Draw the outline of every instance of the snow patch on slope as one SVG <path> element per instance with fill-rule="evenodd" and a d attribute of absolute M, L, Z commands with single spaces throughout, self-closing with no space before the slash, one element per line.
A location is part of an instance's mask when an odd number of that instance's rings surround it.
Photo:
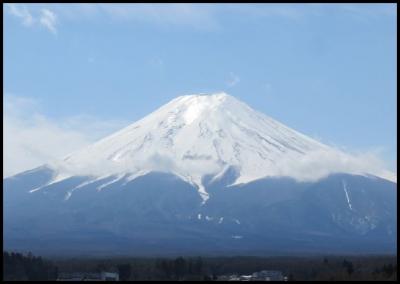
<path fill-rule="evenodd" d="M 39 190 L 43 188 L 51 185 L 62 181 L 71 177 L 72 175 L 66 173 L 60 172 L 56 172 L 56 173 L 50 181 L 44 185 L 40 186 L 29 191 L 31 193 L 32 193 Z"/>
<path fill-rule="evenodd" d="M 109 181 L 98 186 L 97 189 L 99 191 L 120 180 L 126 175 L 124 174 L 119 174 Z"/>
<path fill-rule="evenodd" d="M 350 210 L 353 210 L 350 200 L 348 193 L 346 184 L 344 180 L 342 180 L 343 187 L 346 197 L 347 202 Z"/>

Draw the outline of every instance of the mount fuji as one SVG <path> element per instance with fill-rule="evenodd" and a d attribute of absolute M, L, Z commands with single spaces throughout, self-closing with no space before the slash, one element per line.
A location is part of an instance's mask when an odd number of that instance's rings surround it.
<path fill-rule="evenodd" d="M 396 207 L 397 187 L 395 175 L 375 164 L 321 143 L 296 131 L 253 109 L 235 98 L 224 93 L 208 95 L 179 96 L 142 119 L 107 137 L 58 161 L 3 179 L 4 215 L 4 249 L 28 250 L 44 254 L 128 254 L 151 255 L 178 254 L 250 254 L 255 255 L 301 253 L 394 253 L 397 245 Z"/>

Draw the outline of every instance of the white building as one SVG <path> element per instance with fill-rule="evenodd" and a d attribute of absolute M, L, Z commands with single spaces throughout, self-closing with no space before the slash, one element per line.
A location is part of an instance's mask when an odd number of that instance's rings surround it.
<path fill-rule="evenodd" d="M 119 281 L 119 274 L 114 272 L 106 272 L 105 271 L 98 273 L 82 272 L 64 273 L 60 273 L 58 277 L 57 281 Z"/>

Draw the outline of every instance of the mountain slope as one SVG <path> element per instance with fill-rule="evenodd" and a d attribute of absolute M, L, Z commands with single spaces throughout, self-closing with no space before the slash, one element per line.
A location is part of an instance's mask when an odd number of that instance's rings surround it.
<path fill-rule="evenodd" d="M 208 198 L 208 193 L 202 182 L 203 177 L 211 175 L 216 179 L 228 169 L 234 168 L 237 172 L 236 179 L 231 183 L 236 184 L 245 183 L 269 176 L 289 176 L 301 181 L 316 180 L 336 172 L 345 172 L 355 174 L 368 174 L 365 163 L 338 150 L 329 147 L 294 130 L 252 109 L 247 105 L 224 93 L 210 95 L 195 95 L 178 97 L 142 119 L 119 131 L 65 158 L 63 162 L 52 166 L 59 173 L 53 181 L 58 181 L 76 175 L 93 176 L 94 180 L 112 175 L 124 176 L 129 175 L 131 180 L 149 172 L 157 171 L 171 173 L 196 186 L 205 202 Z M 385 172 L 380 170 L 369 173 L 379 176 Z"/>
<path fill-rule="evenodd" d="M 299 182 L 290 178 L 267 178 L 244 184 L 227 187 L 223 185 L 229 183 L 230 177 L 222 177 L 217 184 L 208 184 L 210 197 L 204 205 L 195 187 L 171 174 L 153 172 L 129 181 L 122 179 L 99 191 L 96 187 L 106 181 L 89 183 L 79 189 L 68 199 L 64 199 L 68 190 L 83 182 L 88 177 L 72 177 L 30 193 L 29 188 L 24 181 L 43 174 L 44 168 L 5 180 L 4 205 L 4 248 L 16 250 L 28 250 L 43 254 L 64 255 L 116 255 L 219 254 L 252 254 L 256 255 L 275 254 L 334 253 L 395 253 L 397 244 L 396 185 L 384 179 L 344 174 L 331 175 L 316 182 Z M 343 187 L 343 180 L 347 185 L 350 206 Z"/>
<path fill-rule="evenodd" d="M 358 159 L 305 136 L 254 110 L 225 93 L 207 96 L 201 95 L 178 97 L 144 118 L 82 150 L 73 153 L 60 162 L 40 167 L 3 180 L 4 211 L 4 248 L 15 250 L 28 250 L 42 254 L 99 254 L 103 255 L 120 254 L 153 255 L 178 254 L 251 254 L 256 255 L 306 253 L 394 253 L 397 246 L 396 183 L 380 177 L 387 174 L 377 166 L 365 165 Z"/>

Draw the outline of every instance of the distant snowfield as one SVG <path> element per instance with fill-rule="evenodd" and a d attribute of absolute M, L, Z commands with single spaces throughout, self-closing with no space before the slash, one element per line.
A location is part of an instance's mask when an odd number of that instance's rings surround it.
<path fill-rule="evenodd" d="M 233 184 L 247 183 L 264 177 L 281 176 L 292 177 L 299 181 L 314 181 L 333 173 L 345 173 L 377 176 L 397 182 L 396 174 L 384 169 L 379 160 L 371 156 L 354 156 L 323 144 L 294 130 L 259 112 L 254 110 L 242 102 L 224 93 L 207 95 L 193 95 L 177 97 L 147 116 L 123 129 L 79 151 L 73 153 L 62 160 L 48 165 L 59 173 L 54 182 L 59 181 L 71 176 L 82 175 L 90 176 L 94 179 L 114 175 L 119 179 L 126 175 L 131 180 L 148 172 L 157 171 L 171 173 L 198 187 L 200 196 L 206 201 L 208 194 L 202 183 L 202 178 L 207 175 L 212 175 L 216 180 L 229 168 L 236 168 L 238 177 Z"/>

